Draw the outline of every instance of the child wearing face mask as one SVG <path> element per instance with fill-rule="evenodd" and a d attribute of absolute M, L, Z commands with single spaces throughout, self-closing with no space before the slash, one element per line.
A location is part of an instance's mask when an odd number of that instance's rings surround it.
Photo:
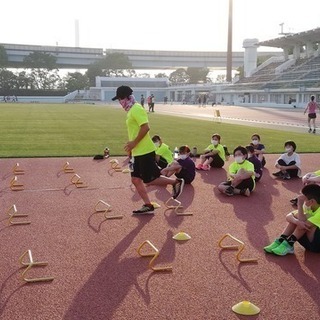
<path fill-rule="evenodd" d="M 249 162 L 251 162 L 254 166 L 255 178 L 255 182 L 257 182 L 261 179 L 263 171 L 262 170 L 262 165 L 260 161 L 255 154 L 254 149 L 255 148 L 251 145 L 247 145 L 246 148 L 248 153 L 248 157 L 247 158 Z"/>
<path fill-rule="evenodd" d="M 201 155 L 200 156 L 200 162 L 196 167 L 196 169 L 201 170 L 210 170 L 211 167 L 218 168 L 222 168 L 226 160 L 225 151 L 224 147 L 220 144 L 221 138 L 220 134 L 215 133 L 214 135 L 213 133 L 211 140 L 211 144 L 205 149 L 205 153 Z"/>
<path fill-rule="evenodd" d="M 265 167 L 266 161 L 264 155 L 265 151 L 265 147 L 264 145 L 260 143 L 260 135 L 256 133 L 251 136 L 251 141 L 250 145 L 253 146 L 255 154 L 260 161 L 263 169 L 264 165 Z"/>
<path fill-rule="evenodd" d="M 162 170 L 161 169 L 161 174 L 168 177 L 172 176 L 174 173 L 177 178 L 182 179 L 184 180 L 185 184 L 191 184 L 195 177 L 195 166 L 194 162 L 190 157 L 190 149 L 188 146 L 184 145 L 179 148 L 179 155 L 178 159 Z"/>
<path fill-rule="evenodd" d="M 276 162 L 275 167 L 279 169 L 280 171 L 273 173 L 274 176 L 279 177 L 285 180 L 288 180 L 294 177 L 300 177 L 301 173 L 301 163 L 299 155 L 295 152 L 296 148 L 296 145 L 294 141 L 286 141 L 284 145 L 285 149 L 285 153 L 280 156 Z"/>
<path fill-rule="evenodd" d="M 229 177 L 228 181 L 222 183 L 218 186 L 218 190 L 226 195 L 231 196 L 238 194 L 245 196 L 249 196 L 255 187 L 255 182 L 254 165 L 246 159 L 247 157 L 247 149 L 241 146 L 236 147 L 233 153 L 235 161 L 229 166 Z"/>
<path fill-rule="evenodd" d="M 159 167 L 163 169 L 164 168 L 168 166 L 168 164 L 172 163 L 173 161 L 173 157 L 172 152 L 167 144 L 163 143 L 161 137 L 158 135 L 154 135 L 152 138 L 152 140 L 156 148 L 156 152 L 155 150 L 156 156 L 156 161 Z"/>
<path fill-rule="evenodd" d="M 281 256 L 294 253 L 294 245 L 297 240 L 306 250 L 314 252 L 320 253 L 320 186 L 315 184 L 311 184 L 303 187 L 301 193 L 298 197 L 298 209 L 288 214 L 286 217 L 288 223 L 279 238 L 278 238 L 268 246 L 264 247 L 265 252 L 275 254 Z"/>
<path fill-rule="evenodd" d="M 306 174 L 302 177 L 302 181 L 303 185 L 313 184 L 317 184 L 320 185 L 320 170 L 318 170 L 314 172 L 310 172 Z M 298 198 L 297 197 L 292 199 L 291 198 L 290 202 L 293 206 L 297 206 L 298 202 Z"/>

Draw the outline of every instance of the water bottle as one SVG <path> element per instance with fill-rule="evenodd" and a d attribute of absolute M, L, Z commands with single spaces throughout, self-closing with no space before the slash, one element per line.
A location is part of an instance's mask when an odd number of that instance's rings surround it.
<path fill-rule="evenodd" d="M 174 158 L 175 160 L 178 159 L 179 155 L 179 149 L 176 147 L 175 146 L 174 153 Z"/>
<path fill-rule="evenodd" d="M 192 150 L 192 156 L 195 157 L 197 156 L 197 148 L 195 145 Z"/>
<path fill-rule="evenodd" d="M 108 147 L 107 146 L 104 150 L 104 157 L 105 159 L 109 158 L 110 154 L 110 151 Z"/>

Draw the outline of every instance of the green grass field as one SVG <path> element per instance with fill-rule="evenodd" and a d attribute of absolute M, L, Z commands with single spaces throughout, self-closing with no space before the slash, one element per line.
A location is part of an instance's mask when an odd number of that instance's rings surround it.
<path fill-rule="evenodd" d="M 102 154 L 105 147 L 109 147 L 112 155 L 125 155 L 123 147 L 127 139 L 127 135 L 125 123 L 126 113 L 120 108 L 92 105 L 68 104 L 59 105 L 51 104 L 0 104 L 0 157 L 36 157 L 69 156 L 92 156 L 96 154 Z M 313 135 L 288 132 L 221 123 L 216 123 L 212 121 L 198 120 L 155 114 L 149 116 L 151 130 L 150 135 L 159 134 L 172 149 L 176 146 L 187 144 L 192 147 L 197 145 L 199 152 L 209 144 L 212 133 L 219 132 L 223 138 L 222 143 L 228 146 L 230 152 L 236 146 L 240 144 L 244 145 L 250 142 L 251 133 L 257 132 L 261 135 L 262 141 L 266 146 L 268 153 L 282 153 L 284 140 L 294 140 L 298 146 L 297 152 L 320 152 L 319 137 Z"/>

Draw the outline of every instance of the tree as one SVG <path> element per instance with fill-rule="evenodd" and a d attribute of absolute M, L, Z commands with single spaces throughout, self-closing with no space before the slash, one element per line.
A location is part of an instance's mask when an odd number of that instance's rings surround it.
<path fill-rule="evenodd" d="M 8 63 L 8 58 L 6 50 L 5 50 L 4 46 L 0 45 L 0 68 L 6 67 Z"/>
<path fill-rule="evenodd" d="M 181 68 L 178 69 L 170 74 L 169 77 L 170 82 L 174 84 L 183 83 L 188 83 L 190 79 L 190 77 L 187 73 L 185 69 Z"/>
<path fill-rule="evenodd" d="M 31 88 L 39 90 L 50 90 L 55 89 L 58 87 L 61 80 L 57 70 L 49 71 L 48 71 L 44 69 L 35 69 L 37 70 L 33 70 L 30 74 L 29 77 L 31 81 Z"/>
<path fill-rule="evenodd" d="M 164 73 L 159 73 L 155 75 L 155 78 L 168 78 L 168 76 Z"/>
<path fill-rule="evenodd" d="M 239 79 L 242 79 L 244 76 L 244 66 L 239 66 L 236 70 L 238 73 L 235 75 L 239 77 Z"/>
<path fill-rule="evenodd" d="M 216 81 L 219 83 L 223 83 L 226 82 L 226 75 L 224 74 L 219 74 L 221 75 L 217 75 Z"/>
<path fill-rule="evenodd" d="M 98 76 L 105 76 L 104 72 L 103 71 L 103 66 L 104 64 L 102 60 L 98 60 L 89 66 L 85 74 L 88 77 L 89 81 L 89 86 L 95 87 L 95 77 Z"/>
<path fill-rule="evenodd" d="M 258 56 L 257 59 L 257 66 L 261 65 L 263 63 L 268 60 L 268 59 L 272 57 L 271 55 L 267 55 L 263 56 Z"/>
<path fill-rule="evenodd" d="M 89 86 L 95 86 L 95 76 L 121 77 L 136 77 L 136 72 L 132 69 L 132 65 L 128 58 L 125 54 L 121 53 L 110 53 L 103 59 L 97 61 L 90 65 L 86 72 L 86 75 L 89 79 Z"/>
<path fill-rule="evenodd" d="M 49 54 L 41 52 L 33 52 L 24 58 L 24 64 L 25 68 L 31 69 L 30 75 L 29 75 L 32 82 L 30 87 L 40 90 L 55 89 L 61 80 L 59 74 L 58 76 L 58 71 L 56 63 L 56 58 Z"/>
<path fill-rule="evenodd" d="M 31 89 L 31 81 L 29 76 L 26 71 L 20 71 L 16 76 L 16 85 L 17 89 Z"/>
<path fill-rule="evenodd" d="M 65 89 L 69 91 L 70 92 L 77 90 L 80 90 L 88 87 L 89 85 L 89 78 L 85 75 L 79 72 L 75 72 L 73 73 L 68 73 L 66 77 L 64 79 L 65 85 Z"/>
<path fill-rule="evenodd" d="M 139 74 L 139 77 L 144 78 L 150 78 L 150 74 L 146 73 L 141 73 L 143 74 Z"/>
<path fill-rule="evenodd" d="M 15 88 L 16 86 L 16 77 L 14 73 L 8 70 L 4 69 L 0 69 L 0 88 L 4 90 L 10 90 Z"/>
<path fill-rule="evenodd" d="M 188 67 L 186 71 L 186 72 L 189 76 L 189 83 L 195 84 L 198 83 L 206 83 L 207 79 L 207 76 L 209 72 L 209 70 L 210 69 L 206 68 Z"/>
<path fill-rule="evenodd" d="M 133 70 L 132 69 L 132 64 L 129 59 L 125 54 L 114 52 L 116 53 L 111 53 L 106 55 L 104 62 L 105 63 L 104 68 L 105 75 L 111 77 L 135 77 L 136 75 L 135 71 Z"/>
<path fill-rule="evenodd" d="M 34 69 L 45 69 L 49 71 L 55 69 L 57 69 L 56 61 L 56 57 L 55 57 L 50 54 L 44 53 L 45 52 L 40 52 L 36 51 L 38 52 L 33 52 L 26 56 L 23 61 L 24 63 L 25 68 Z"/>

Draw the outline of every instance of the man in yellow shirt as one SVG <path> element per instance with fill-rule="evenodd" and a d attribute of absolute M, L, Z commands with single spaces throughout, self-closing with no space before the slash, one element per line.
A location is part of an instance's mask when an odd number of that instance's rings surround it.
<path fill-rule="evenodd" d="M 166 186 L 170 183 L 173 187 L 173 192 L 172 196 L 175 200 L 180 195 L 183 189 L 184 183 L 184 179 L 175 179 L 161 176 L 159 167 L 157 165 L 155 159 L 155 147 L 150 137 L 149 132 L 150 128 L 149 126 L 147 113 L 143 107 L 137 103 L 133 95 L 132 96 L 133 90 L 127 86 L 122 86 L 117 88 L 116 95 L 112 100 L 118 100 L 123 109 L 127 112 L 127 117 L 126 122 L 129 140 L 126 144 L 124 148 L 127 153 L 132 155 L 133 159 L 133 172 L 131 172 L 131 178 L 132 182 L 136 188 L 138 193 L 144 202 L 144 204 L 141 209 L 133 211 L 133 214 L 154 214 L 154 208 L 147 193 L 144 183 L 149 185 L 153 184 Z"/>
<path fill-rule="evenodd" d="M 298 198 L 298 209 L 288 214 L 286 217 L 288 223 L 279 238 L 278 238 L 268 246 L 264 247 L 265 252 L 275 254 L 281 256 L 294 253 L 294 243 L 297 241 L 307 250 L 314 252 L 320 253 L 320 186 L 316 184 L 309 184 L 304 186 Z"/>

